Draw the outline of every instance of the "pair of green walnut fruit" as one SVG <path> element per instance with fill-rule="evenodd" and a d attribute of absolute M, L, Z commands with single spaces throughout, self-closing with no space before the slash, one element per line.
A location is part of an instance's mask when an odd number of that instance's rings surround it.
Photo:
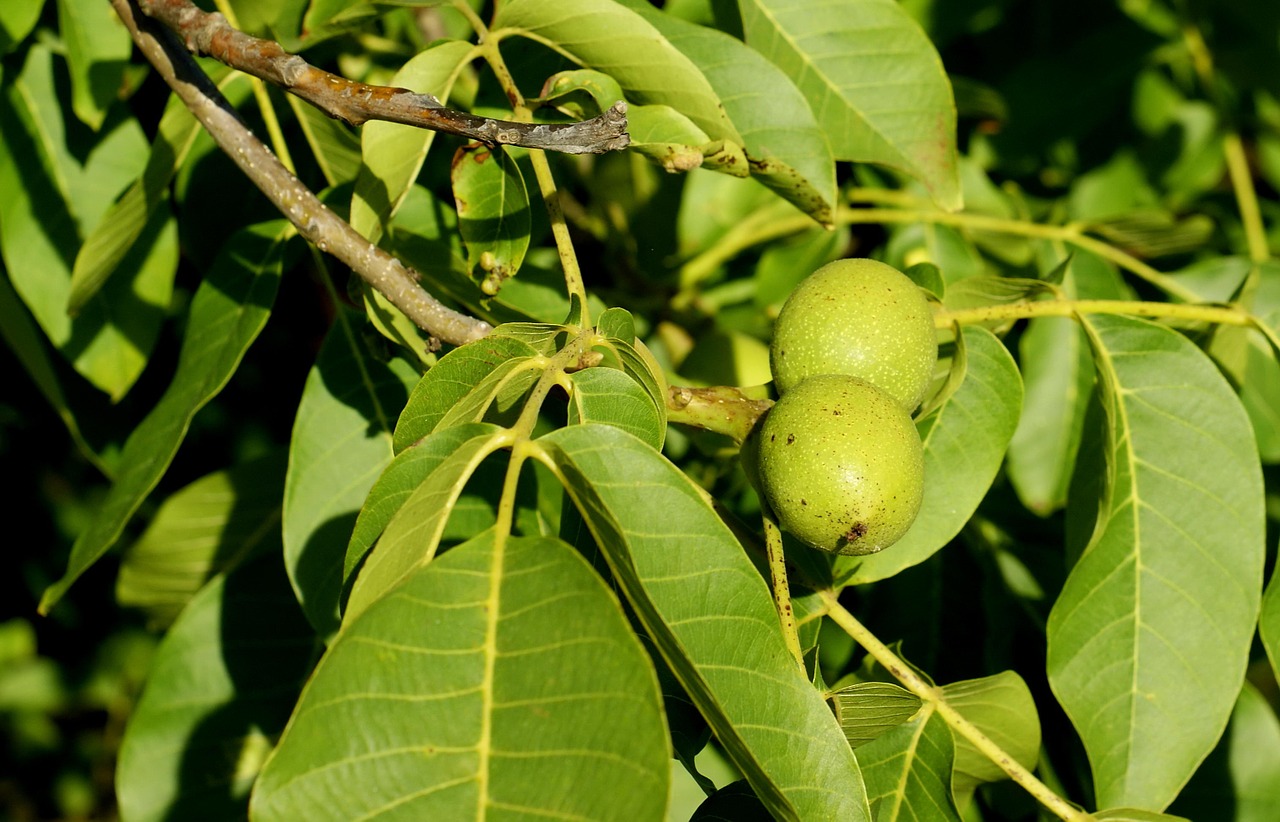
<path fill-rule="evenodd" d="M 896 268 L 870 259 L 843 259 L 821 267 L 796 287 L 780 311 L 770 352 L 774 383 L 780 397 L 744 443 L 743 456 L 780 525 L 805 543 L 829 552 L 860 555 L 878 552 L 904 536 L 919 511 L 923 494 L 923 448 L 911 416 L 930 384 L 938 353 L 932 312 L 922 290 Z"/>

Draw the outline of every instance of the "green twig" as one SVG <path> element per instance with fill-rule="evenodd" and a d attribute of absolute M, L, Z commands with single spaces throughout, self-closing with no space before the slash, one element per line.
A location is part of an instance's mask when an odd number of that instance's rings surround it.
<path fill-rule="evenodd" d="M 923 679 L 840 604 L 836 593 L 826 590 L 819 593 L 829 617 L 910 691 L 924 701 L 933 705 L 950 727 L 973 745 L 1052 813 L 1062 819 L 1072 822 L 1087 822 L 1096 818 L 1079 809 L 1053 791 L 950 705 L 940 690 Z"/>

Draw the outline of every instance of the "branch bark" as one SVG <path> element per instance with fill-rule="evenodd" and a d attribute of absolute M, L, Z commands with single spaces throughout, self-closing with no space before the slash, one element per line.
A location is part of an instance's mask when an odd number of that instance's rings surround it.
<path fill-rule="evenodd" d="M 322 204 L 314 194 L 280 163 L 274 154 L 247 129 L 234 110 L 169 30 L 141 15 L 136 0 L 111 0 L 113 7 L 127 27 L 139 49 L 227 155 L 293 225 L 305 239 L 342 261 L 426 332 L 443 341 L 459 345 L 482 337 L 493 329 L 488 323 L 455 311 L 443 305 L 418 285 L 418 274 L 356 232 L 352 226 Z"/>
<path fill-rule="evenodd" d="M 276 85 L 319 108 L 331 116 L 356 126 L 370 120 L 383 120 L 461 136 L 491 145 L 512 145 L 574 154 L 599 153 L 625 148 L 629 143 L 625 103 L 618 103 L 598 117 L 572 124 L 532 124 L 486 118 L 446 108 L 434 96 L 396 87 L 376 86 L 358 83 L 317 68 L 272 41 L 256 38 L 234 29 L 221 14 L 204 12 L 186 0 L 137 0 L 142 11 L 173 30 L 189 50 L 198 55 L 207 55 L 225 64 Z"/>

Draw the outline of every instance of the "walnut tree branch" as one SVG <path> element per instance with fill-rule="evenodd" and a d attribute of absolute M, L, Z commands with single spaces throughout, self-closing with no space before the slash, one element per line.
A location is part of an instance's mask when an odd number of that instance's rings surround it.
<path fill-rule="evenodd" d="M 596 118 L 576 123 L 556 124 L 535 124 L 492 119 L 446 108 L 434 96 L 396 87 L 376 86 L 355 82 L 314 67 L 299 56 L 287 52 L 276 42 L 257 38 L 234 29 L 221 14 L 205 12 L 186 0 L 137 0 L 141 11 L 167 25 L 193 53 L 211 57 L 229 66 L 275 84 L 335 117 L 355 126 L 370 120 L 383 120 L 462 136 L 491 145 L 513 145 L 575 154 L 600 153 L 624 148 L 629 144 L 625 103 L 618 103 Z"/>
<path fill-rule="evenodd" d="M 343 262 L 425 331 L 445 342 L 460 344 L 480 338 L 492 330 L 488 323 L 455 311 L 441 304 L 417 283 L 418 275 L 355 231 L 350 224 L 323 205 L 315 195 L 281 164 L 274 154 L 250 132 L 227 101 L 168 29 L 139 15 L 136 0 L 110 0 L 141 51 L 227 155 L 310 242 Z"/>

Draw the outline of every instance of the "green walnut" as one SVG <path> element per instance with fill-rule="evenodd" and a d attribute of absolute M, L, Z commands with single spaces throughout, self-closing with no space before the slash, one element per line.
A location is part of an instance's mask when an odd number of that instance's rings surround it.
<path fill-rule="evenodd" d="M 910 527 L 920 508 L 923 492 L 923 447 L 908 412 L 897 400 L 867 381 L 845 375 L 824 375 L 807 379 L 787 391 L 769 411 L 760 426 L 758 443 L 754 454 L 764 495 L 782 527 L 804 542 L 825 551 L 843 554 L 868 554 L 882 550 L 900 539 Z"/>
<path fill-rule="evenodd" d="M 824 374 L 843 374 L 862 378 L 892 395 L 909 411 L 918 406 L 930 382 L 937 357 L 937 343 L 932 313 L 922 290 L 894 267 L 871 259 L 843 259 L 824 265 L 800 283 L 787 299 L 776 322 L 770 353 L 775 386 L 781 395 L 808 377 Z"/>

